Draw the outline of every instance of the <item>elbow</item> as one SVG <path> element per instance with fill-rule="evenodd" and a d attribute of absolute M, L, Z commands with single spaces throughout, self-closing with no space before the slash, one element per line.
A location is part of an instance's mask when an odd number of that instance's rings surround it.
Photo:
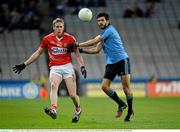
<path fill-rule="evenodd" d="M 95 50 L 94 53 L 96 54 L 100 53 L 101 50 L 97 49 L 99 50 Z"/>

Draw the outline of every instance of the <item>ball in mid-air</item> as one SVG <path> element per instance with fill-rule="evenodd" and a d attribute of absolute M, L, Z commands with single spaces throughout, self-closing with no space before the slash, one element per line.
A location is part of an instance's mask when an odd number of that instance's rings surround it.
<path fill-rule="evenodd" d="M 86 21 L 87 22 L 91 20 L 93 16 L 92 11 L 88 8 L 83 8 L 79 11 L 78 15 L 79 19 L 83 21 Z"/>

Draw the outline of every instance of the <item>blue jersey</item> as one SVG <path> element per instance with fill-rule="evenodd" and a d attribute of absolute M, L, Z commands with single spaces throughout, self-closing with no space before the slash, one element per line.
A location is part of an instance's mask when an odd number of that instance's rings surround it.
<path fill-rule="evenodd" d="M 104 41 L 102 45 L 103 50 L 106 57 L 106 63 L 109 64 L 113 64 L 117 62 L 118 62 L 123 59 L 128 58 L 128 56 L 123 46 L 123 43 L 122 42 L 119 34 L 116 30 L 112 25 L 107 26 L 105 29 L 102 30 L 100 34 L 104 39 Z"/>

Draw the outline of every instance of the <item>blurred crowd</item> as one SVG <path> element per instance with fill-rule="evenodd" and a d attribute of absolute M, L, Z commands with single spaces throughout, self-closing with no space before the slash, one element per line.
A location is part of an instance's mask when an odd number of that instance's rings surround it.
<path fill-rule="evenodd" d="M 145 7 L 142 7 L 146 9 L 141 9 L 143 8 L 139 6 L 138 0 L 134 0 L 133 3 L 132 7 L 127 8 L 124 12 L 123 15 L 124 18 L 134 18 L 141 17 L 139 18 L 143 17 L 148 18 L 153 16 L 155 12 L 155 7 L 157 2 L 160 2 L 160 0 L 145 0 Z"/>
<path fill-rule="evenodd" d="M 0 33 L 4 32 L 5 30 L 10 31 L 14 29 L 40 29 L 40 23 L 43 21 L 42 16 L 43 18 L 43 13 L 39 11 L 39 9 L 38 5 L 46 3 L 48 4 L 48 9 L 44 8 L 43 10 L 45 10 L 42 12 L 48 12 L 48 17 L 52 18 L 53 19 L 57 17 L 62 17 L 67 14 L 76 15 L 82 7 L 106 7 L 107 5 L 106 0 L 0 0 Z M 124 18 L 148 18 L 152 17 L 155 13 L 155 9 L 156 5 L 157 2 L 161 2 L 161 0 L 144 0 L 144 7 L 142 7 L 142 3 L 140 6 L 138 0 L 132 0 L 132 5 L 131 5 L 124 10 L 123 15 Z M 178 26 L 180 29 L 180 24 Z"/>
<path fill-rule="evenodd" d="M 81 8 L 86 7 L 105 7 L 106 5 L 106 0 L 59 0 L 61 1 L 53 0 L 49 0 L 49 5 L 51 13 L 51 17 L 56 18 L 54 17 L 63 16 L 67 14 L 76 15 L 79 11 Z"/>
<path fill-rule="evenodd" d="M 40 18 L 39 13 L 37 9 L 37 6 L 38 0 L 0 0 L 0 32 L 2 32 L 5 30 L 12 31 L 10 30 L 17 29 L 30 29 L 39 28 L 39 24 Z"/>
<path fill-rule="evenodd" d="M 4 32 L 5 31 L 10 31 L 14 29 L 40 29 L 40 24 L 45 11 L 47 16 L 48 13 L 48 17 L 53 18 L 53 19 L 57 17 L 62 17 L 68 13 L 69 14 L 73 15 L 77 14 L 81 7 L 99 7 L 106 6 L 106 1 L 104 0 L 0 0 L 0 33 Z M 43 12 L 40 11 L 39 6 L 40 5 L 45 5 L 46 2 L 49 8 L 43 7 Z"/>

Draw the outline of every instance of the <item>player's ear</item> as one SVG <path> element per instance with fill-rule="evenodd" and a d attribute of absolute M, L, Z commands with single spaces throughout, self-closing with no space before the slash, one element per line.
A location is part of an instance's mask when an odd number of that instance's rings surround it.
<path fill-rule="evenodd" d="M 53 30 L 55 30 L 55 25 L 53 25 Z"/>

